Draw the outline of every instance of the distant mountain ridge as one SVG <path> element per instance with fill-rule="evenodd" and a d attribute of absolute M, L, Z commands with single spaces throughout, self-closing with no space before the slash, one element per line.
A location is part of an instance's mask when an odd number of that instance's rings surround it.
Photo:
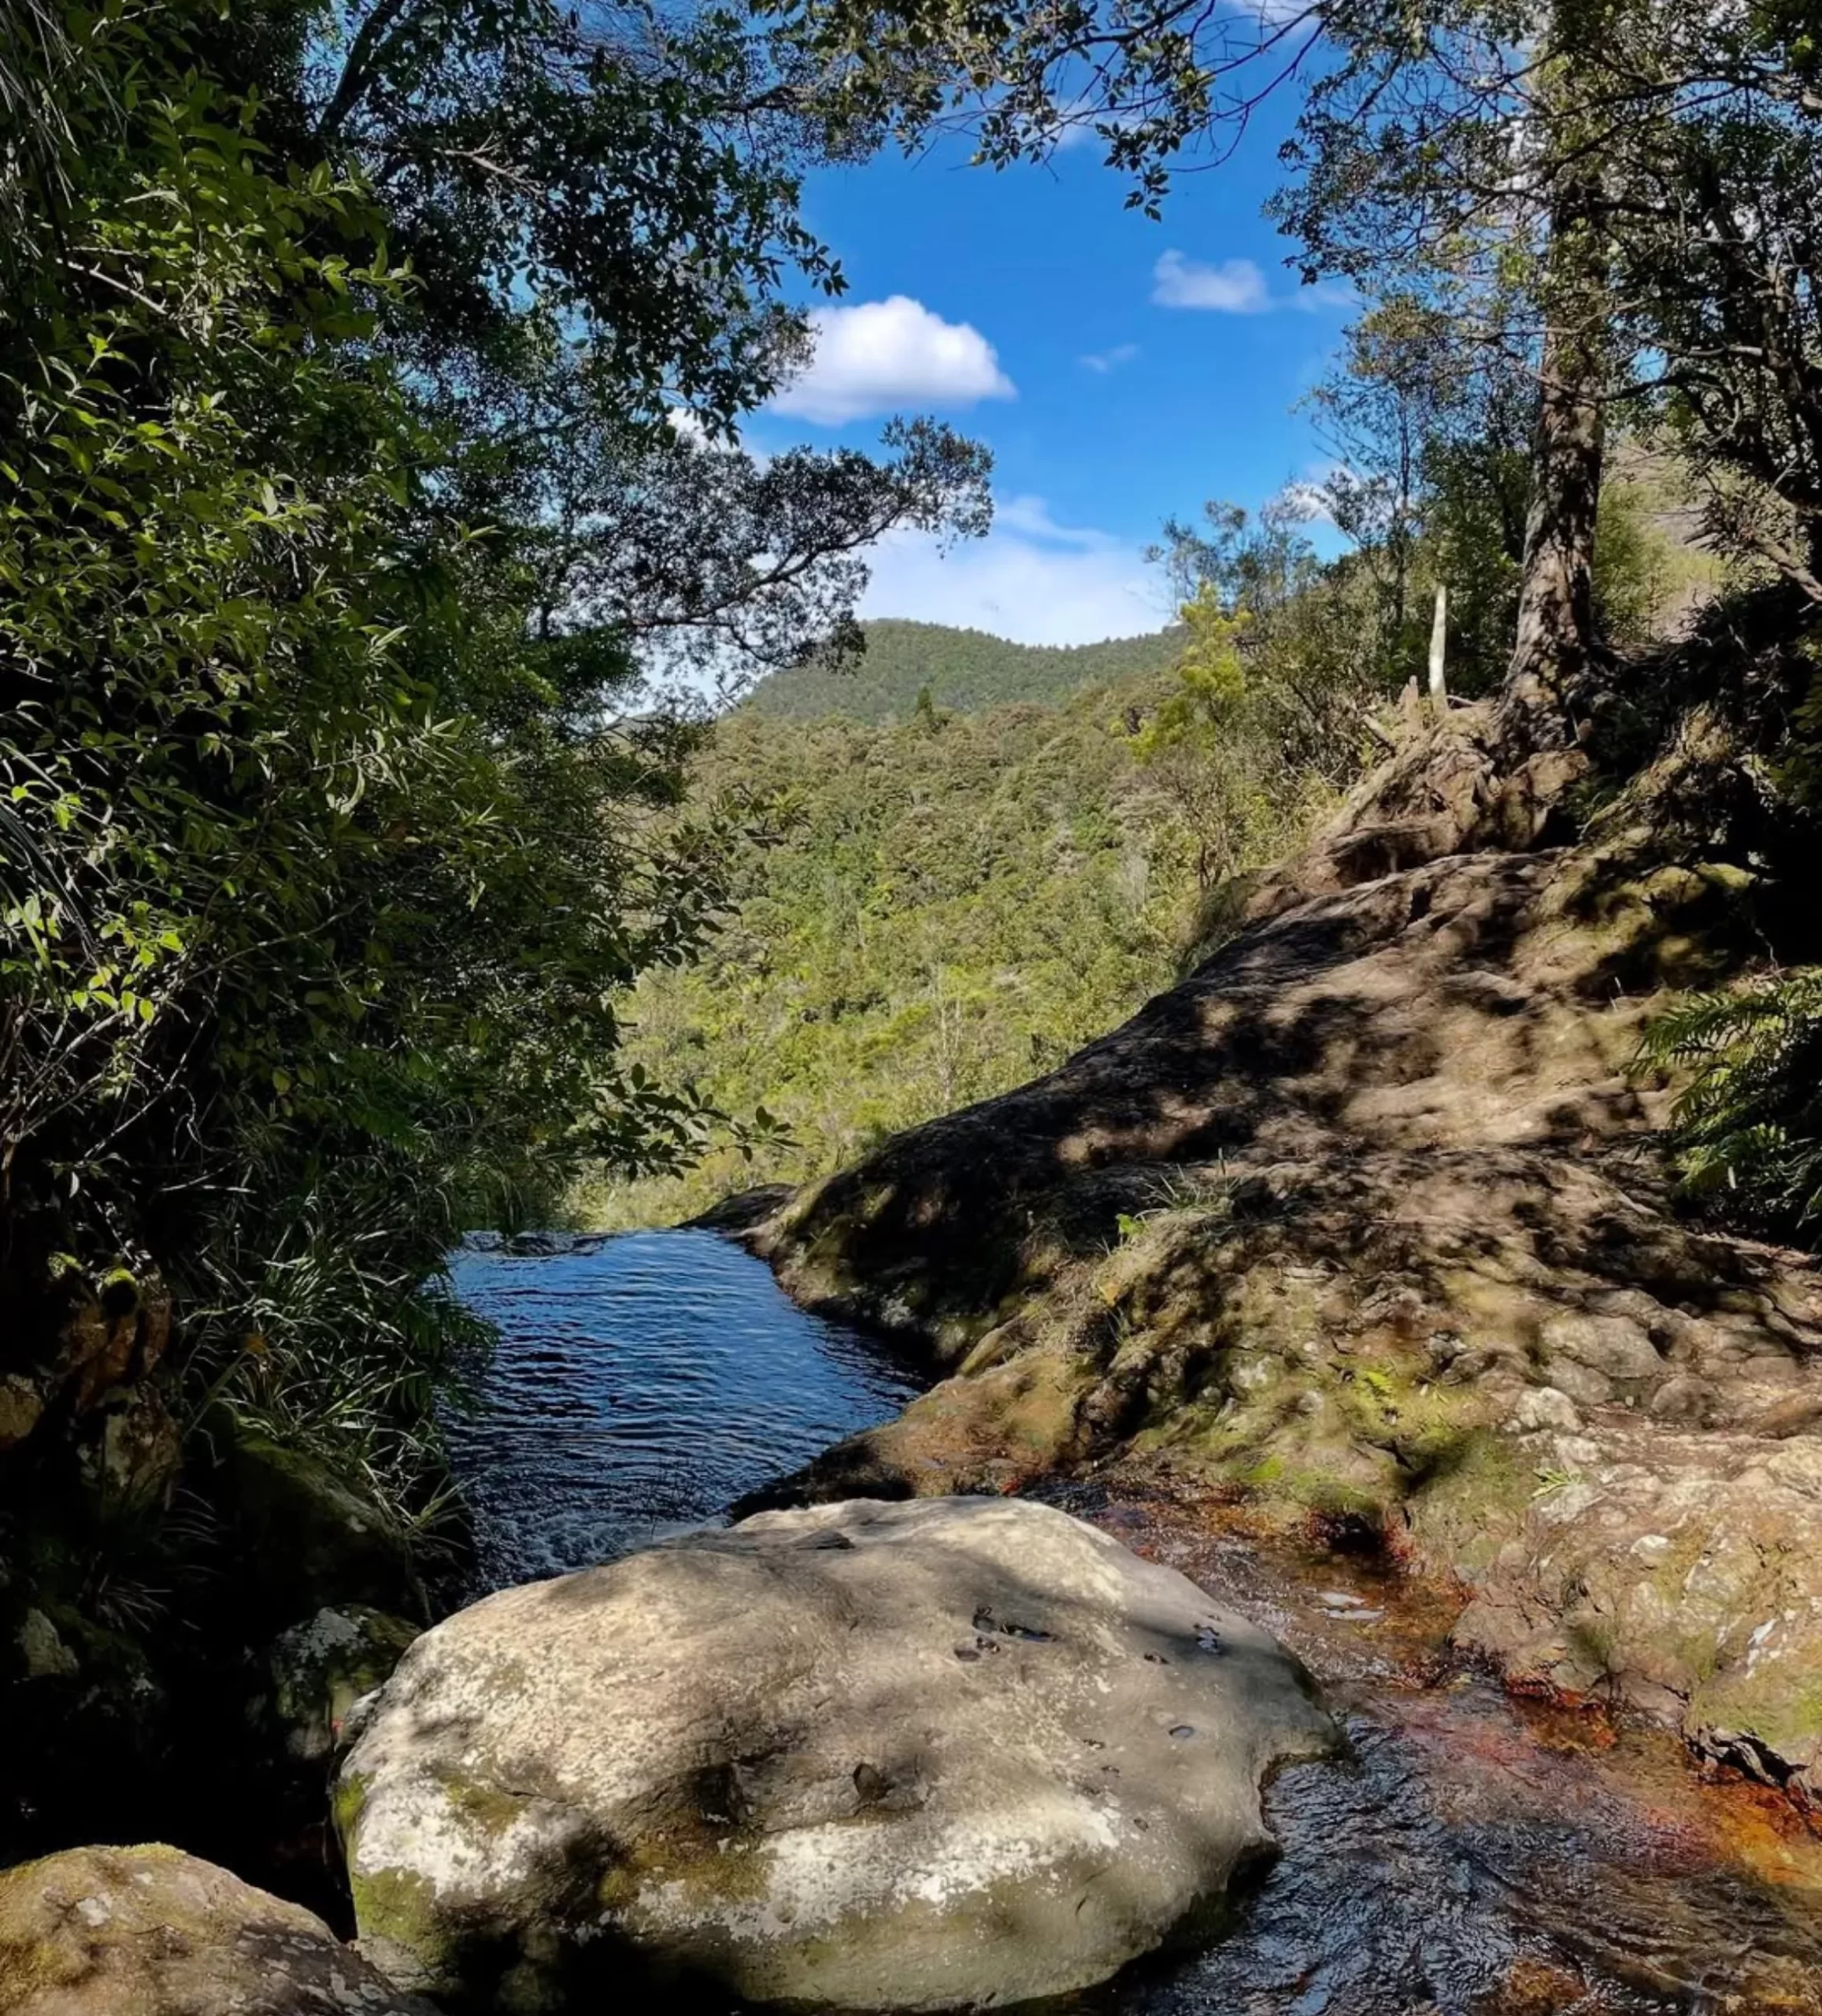
<path fill-rule="evenodd" d="M 1076 647 L 1034 646 L 1018 643 L 976 630 L 902 619 L 883 619 L 865 624 L 868 652 L 852 671 L 835 672 L 814 662 L 776 673 L 760 683 L 745 704 L 771 717 L 806 720 L 840 717 L 874 724 L 909 720 L 926 686 L 939 710 L 968 714 L 1015 702 L 1051 704 L 1083 687 L 1165 669 L 1181 650 L 1183 633 L 1179 628 Z"/>

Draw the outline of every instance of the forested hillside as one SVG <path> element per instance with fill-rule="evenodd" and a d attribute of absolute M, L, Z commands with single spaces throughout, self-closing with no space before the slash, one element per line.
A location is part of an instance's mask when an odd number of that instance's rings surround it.
<path fill-rule="evenodd" d="M 1498 550 L 1483 495 L 1436 500 L 1428 525 L 1395 557 L 1377 539 L 1325 562 L 1296 510 L 1209 505 L 1199 523 L 1168 525 L 1160 575 L 1181 597 L 1184 621 L 1156 635 L 1068 650 L 1035 650 L 977 632 L 913 622 L 873 623 L 856 669 L 779 673 L 717 725 L 692 775 L 695 814 L 741 832 L 722 925 L 698 964 L 648 972 L 628 1001 L 629 1048 L 654 1083 L 682 1091 L 716 1146 L 682 1173 L 585 1177 L 571 1206 L 591 1225 L 671 1222 L 752 1183 L 828 1174 L 896 1131 L 1009 1089 L 1113 1025 L 1205 951 L 1254 872 L 1273 861 L 1399 730 L 1396 694 L 1427 648 L 1428 585 L 1445 551 Z M 1611 485 L 1603 510 L 1595 583 L 1613 633 L 1642 639 L 1679 606 L 1680 578 L 1636 485 Z M 1497 678 L 1513 596 L 1510 562 L 1485 567 L 1456 602 L 1449 640 L 1451 684 L 1474 692 Z"/>
<path fill-rule="evenodd" d="M 925 690 L 937 708 L 973 712 L 1008 702 L 1053 702 L 1088 685 L 1161 670 L 1169 665 L 1183 639 L 1180 628 L 1076 647 L 1039 647 L 1017 643 L 983 632 L 912 621 L 887 619 L 866 623 L 865 656 L 838 669 L 820 659 L 775 673 L 760 684 L 748 702 L 751 710 L 776 718 L 813 719 L 838 714 L 868 722 L 909 720 Z"/>
<path fill-rule="evenodd" d="M 719 1151 L 683 1177 L 597 1185 L 579 1201 L 591 1222 L 662 1221 L 698 1210 L 743 1183 L 831 1170 L 893 1130 L 1005 1088 L 1057 1062 L 1170 979 L 1195 908 L 1193 846 L 1170 802 L 1117 730 L 1122 706 L 1138 707 L 1156 682 L 1088 688 L 1055 709 L 1023 704 L 883 724 L 837 717 L 801 721 L 745 709 L 721 724 L 698 783 L 702 797 L 757 783 L 770 797 L 772 839 L 744 857 L 732 918 L 701 964 L 646 977 L 629 1008 L 634 1053 L 658 1081 L 683 1084 L 732 1115 L 764 1108 L 783 1125 L 782 1137 Z"/>

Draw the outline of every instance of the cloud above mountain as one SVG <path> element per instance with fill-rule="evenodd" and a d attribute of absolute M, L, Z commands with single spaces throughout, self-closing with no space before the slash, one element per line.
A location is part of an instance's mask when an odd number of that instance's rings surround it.
<path fill-rule="evenodd" d="M 1161 628 L 1172 613 L 1162 580 L 1135 544 L 1098 529 L 1059 522 L 1042 498 L 1020 495 L 999 500 L 992 532 L 983 539 L 943 548 L 934 538 L 913 532 L 889 533 L 868 554 L 872 576 L 861 612 L 868 617 L 901 617 L 975 628 L 1031 644 L 1076 644 L 1146 632 Z"/>
<path fill-rule="evenodd" d="M 1001 367 L 994 346 L 972 324 L 950 322 L 907 295 L 895 295 L 881 301 L 816 309 L 810 317 L 814 352 L 809 366 L 770 401 L 772 411 L 825 426 L 909 410 L 951 410 L 1017 397 L 1016 387 Z"/>

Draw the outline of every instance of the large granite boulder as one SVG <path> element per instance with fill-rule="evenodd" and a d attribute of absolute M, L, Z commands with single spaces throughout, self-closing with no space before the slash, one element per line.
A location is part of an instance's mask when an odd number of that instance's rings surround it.
<path fill-rule="evenodd" d="M 1206 1923 L 1239 1866 L 1271 1851 L 1257 1799 L 1261 1779 L 1282 1759 L 1322 1755 L 1335 1739 L 1301 1668 L 1274 1640 L 1187 1581 L 1059 1511 L 1028 1503 L 957 1499 L 837 1503 L 687 1536 L 598 1569 L 493 1595 L 419 1638 L 371 1708 L 343 1771 L 337 1800 L 364 1950 L 398 1980 L 469 2008 L 554 2009 L 646 1974 L 673 2000 L 694 1992 L 830 2009 L 917 2010 L 1011 2003 L 1091 1984 L 1177 1933 Z"/>
<path fill-rule="evenodd" d="M 164 1846 L 78 1848 L 0 1872 L 0 2010 L 6 2016 L 435 2016 L 426 2004 L 389 1984 L 309 1911 L 246 1884 L 225 1870 Z"/>

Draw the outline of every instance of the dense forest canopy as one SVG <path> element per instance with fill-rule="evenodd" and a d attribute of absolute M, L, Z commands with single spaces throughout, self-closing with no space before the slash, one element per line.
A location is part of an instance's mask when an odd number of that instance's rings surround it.
<path fill-rule="evenodd" d="M 879 721 L 832 713 L 820 720 L 746 708 L 723 723 L 699 767 L 698 790 L 709 795 L 763 781 L 772 793 L 770 836 L 741 854 L 728 892 L 732 913 L 702 962 L 647 978 L 628 1002 L 631 1051 L 661 1081 L 689 1081 L 723 1112 L 764 1111 L 777 1125 L 771 1136 L 715 1150 L 684 1179 L 593 1183 L 576 1202 L 591 1220 L 675 1220 L 746 1182 L 828 1173 L 894 1130 L 1004 1089 L 1061 1061 L 1172 979 L 1195 915 L 1194 836 L 1120 730 L 1124 714 L 1156 702 L 1165 675 L 1083 687 L 1047 706 L 982 692 L 983 706 Z M 945 639 L 955 647 L 958 680 L 980 676 L 974 633 L 921 625 L 920 666 L 940 686 L 936 653 Z M 1259 805 L 1251 839 L 1260 854 L 1287 829 Z"/>
<path fill-rule="evenodd" d="M 883 619 L 865 623 L 865 656 L 835 668 L 818 660 L 772 673 L 754 688 L 746 704 L 754 711 L 778 717 L 812 719 L 837 714 L 867 721 L 907 721 L 918 710 L 921 695 L 936 708 L 970 712 L 1013 701 L 1050 702 L 1092 684 L 1165 669 L 1173 662 L 1182 643 L 1181 632 L 1171 629 L 1079 646 L 1046 647 L 1016 643 L 981 631 L 902 619 Z"/>

